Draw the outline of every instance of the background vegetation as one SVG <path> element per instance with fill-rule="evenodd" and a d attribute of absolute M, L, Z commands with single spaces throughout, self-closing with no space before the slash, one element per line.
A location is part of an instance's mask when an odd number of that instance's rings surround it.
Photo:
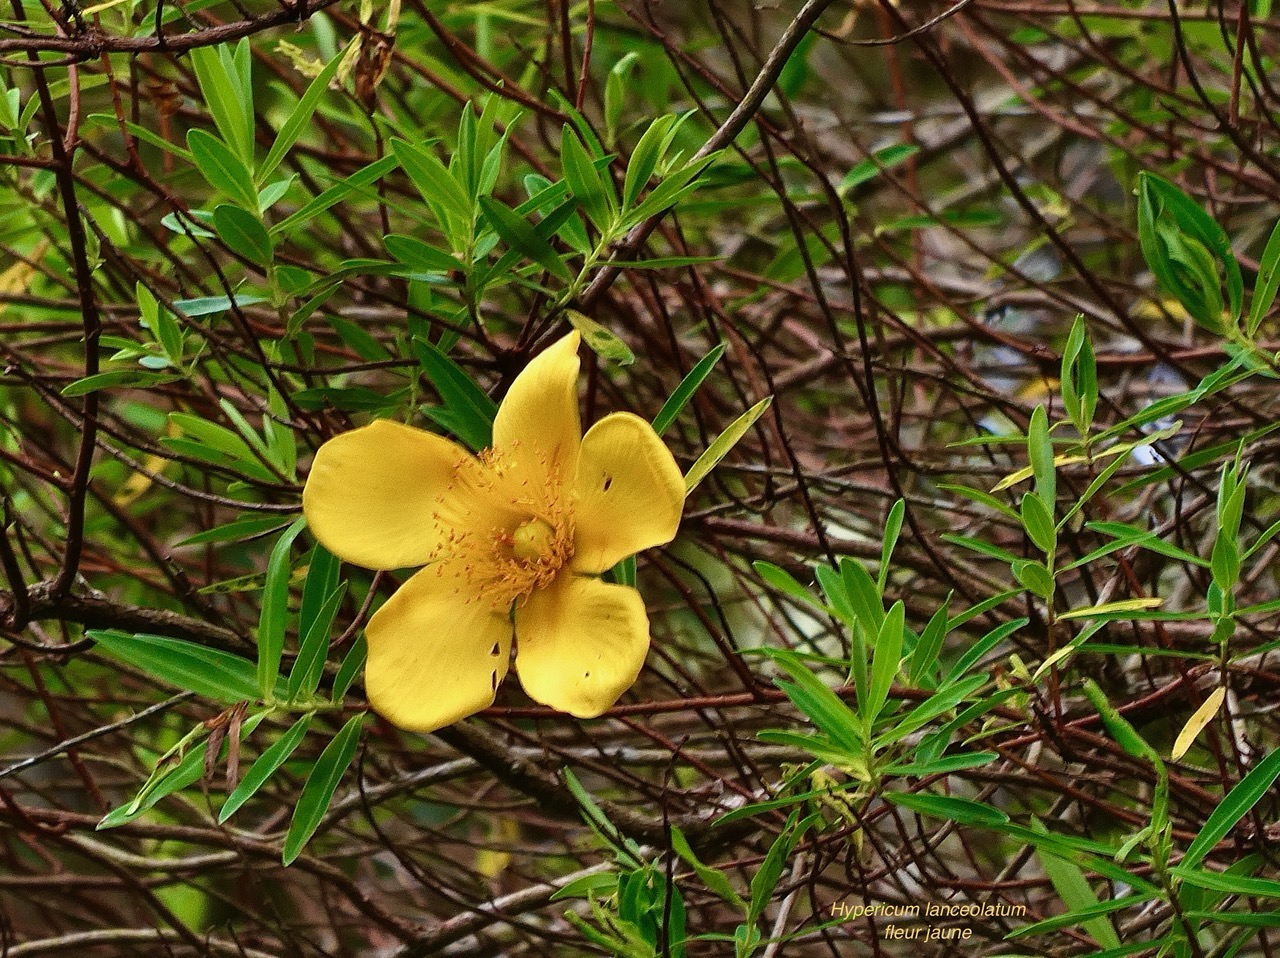
<path fill-rule="evenodd" d="M 1280 34 L 1269 0 L 962 0 L 958 3 L 451 0 L 12 3 L 0 30 L 0 586 L 0 955 L 336 955 L 1271 955 L 1280 938 L 1276 600 L 1276 216 L 1280 171 L 1275 62 Z M 679 540 L 615 574 L 639 577 L 655 639 L 642 680 L 604 719 L 582 722 L 530 704 L 513 682 L 482 716 L 427 737 L 401 733 L 364 709 L 361 625 L 399 578 L 338 565 L 297 522 L 309 456 L 324 439 L 373 417 L 395 417 L 483 447 L 494 403 L 534 352 L 573 322 L 586 334 L 586 420 L 620 408 L 659 420 L 682 468 L 728 456 L 691 491 Z"/>

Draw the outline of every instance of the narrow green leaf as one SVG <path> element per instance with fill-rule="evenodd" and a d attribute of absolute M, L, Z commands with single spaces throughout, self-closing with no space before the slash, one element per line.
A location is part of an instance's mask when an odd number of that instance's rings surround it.
<path fill-rule="evenodd" d="M 891 559 L 899 537 L 905 516 L 905 500 L 899 499 L 893 505 L 886 520 L 878 576 L 878 588 L 883 593 L 887 580 Z"/>
<path fill-rule="evenodd" d="M 272 226 L 270 232 L 274 235 L 290 235 L 294 229 L 340 202 L 353 193 L 367 192 L 376 181 L 398 167 L 400 161 L 392 154 L 379 159 L 348 177 L 335 183 L 289 216 Z"/>
<path fill-rule="evenodd" d="M 1278 221 L 1271 234 L 1259 262 L 1259 269 L 1250 306 L 1247 330 L 1250 337 L 1254 336 L 1272 305 L 1280 288 L 1280 221 Z"/>
<path fill-rule="evenodd" d="M 275 772 L 286 762 L 302 741 L 309 727 L 314 713 L 307 712 L 293 726 L 255 760 L 219 811 L 218 821 L 223 824 L 247 801 L 261 789 Z"/>
<path fill-rule="evenodd" d="M 746 903 L 732 886 L 724 872 L 706 865 L 700 860 L 679 828 L 673 825 L 671 829 L 671 849 L 689 865 L 707 888 L 726 902 L 738 908 L 745 908 Z"/>
<path fill-rule="evenodd" d="M 290 550 L 293 542 L 307 523 L 303 517 L 294 521 L 277 540 L 268 561 L 257 636 L 258 643 L 257 683 L 264 701 L 271 698 L 278 678 L 287 622 L 287 605 L 291 571 Z"/>
<path fill-rule="evenodd" d="M 106 389 L 120 387 L 131 388 L 141 388 L 173 382 L 181 377 L 176 375 L 140 370 L 111 370 L 79 379 L 69 384 L 61 390 L 61 396 L 71 398 Z"/>
<path fill-rule="evenodd" d="M 258 197 L 249 168 L 223 141 L 203 130 L 193 129 L 188 132 L 187 143 L 201 173 L 214 188 L 222 192 L 246 210 L 256 210 L 258 206 Z"/>
<path fill-rule="evenodd" d="M 852 756 L 861 757 L 866 747 L 861 734 L 857 717 L 833 691 L 812 672 L 801 658 L 789 650 L 775 649 L 761 649 L 792 678 L 793 682 L 775 679 L 775 683 L 783 690 L 799 710 L 810 719 L 817 728 Z"/>
<path fill-rule="evenodd" d="M 1056 477 L 1053 446 L 1049 435 L 1047 413 L 1042 404 L 1033 411 L 1028 429 L 1027 441 L 1030 461 L 1035 479 L 1035 491 L 1051 513 L 1056 503 Z"/>
<path fill-rule="evenodd" d="M 1231 790 L 1208 818 L 1180 863 L 1184 869 L 1193 869 L 1268 792 L 1280 774 L 1280 749 L 1276 749 L 1260 762 Z"/>
<path fill-rule="evenodd" d="M 909 681 L 914 685 L 918 684 L 923 677 L 931 672 L 938 659 L 947 633 L 949 607 L 953 593 L 949 592 L 943 604 L 935 613 L 927 624 L 912 652 L 910 664 Z"/>
<path fill-rule="evenodd" d="M 629 159 L 624 181 L 623 204 L 625 209 L 633 208 L 640 194 L 653 175 L 662 154 L 666 135 L 675 119 L 673 115 L 664 115 L 654 120 L 641 137 Z"/>
<path fill-rule="evenodd" d="M 192 48 L 189 55 L 205 103 L 208 107 L 218 129 L 227 143 L 231 144 L 240 160 L 246 165 L 252 163 L 254 151 L 253 124 L 254 120 L 252 96 L 246 97 L 241 79 L 236 75 L 238 67 L 225 46 Z M 248 69 L 247 57 L 243 62 L 243 67 Z"/>
<path fill-rule="evenodd" d="M 878 176 L 884 171 L 900 164 L 920 151 L 918 146 L 907 144 L 898 144 L 876 150 L 871 156 L 852 167 L 837 187 L 839 192 L 846 193 Z"/>
<path fill-rule="evenodd" d="M 352 717 L 329 743 L 317 760 L 299 797 L 284 843 L 282 861 L 287 866 L 293 862 L 321 824 L 341 780 L 354 757 L 359 741 L 361 727 L 366 713 L 362 712 Z"/>
<path fill-rule="evenodd" d="M 967 671 L 979 662 L 999 644 L 1014 633 L 1028 624 L 1030 620 L 1024 616 L 1001 625 L 994 629 L 967 650 L 947 672 L 947 682 L 953 682 L 963 677 Z"/>
<path fill-rule="evenodd" d="M 714 347 L 690 370 L 653 420 L 653 429 L 661 436 L 683 410 L 722 357 L 727 347 L 727 343 L 721 343 Z"/>
<path fill-rule="evenodd" d="M 355 641 L 340 666 L 334 680 L 332 701 L 339 704 L 343 699 L 363 667 L 367 657 L 367 643 L 362 633 Z"/>
<path fill-rule="evenodd" d="M 967 799 L 918 793 L 882 792 L 881 797 L 892 803 L 924 816 L 953 822 L 962 825 L 985 827 L 999 825 L 1009 822 L 1009 816 L 997 808 Z"/>
<path fill-rule="evenodd" d="M 105 652 L 170 684 L 213 700 L 228 703 L 258 700 L 258 686 L 254 665 L 249 660 L 236 655 L 183 640 L 144 634 L 131 635 L 117 631 L 89 630 L 86 635 L 94 640 Z"/>
<path fill-rule="evenodd" d="M 258 217 L 244 209 L 227 204 L 220 204 L 214 208 L 214 223 L 220 237 L 229 248 L 259 266 L 267 266 L 273 261 L 273 245 L 267 230 Z"/>
<path fill-rule="evenodd" d="M 471 378 L 468 374 L 436 346 L 419 337 L 414 337 L 412 347 L 424 373 L 440 395 L 446 407 L 462 418 L 458 425 L 462 428 L 454 434 L 474 450 L 486 449 L 492 442 L 492 426 L 498 406 Z"/>
<path fill-rule="evenodd" d="M 300 615 L 299 626 L 302 636 L 297 657 L 290 672 L 287 685 L 287 697 L 291 702 L 301 696 L 309 696 L 316 691 L 324 669 L 331 630 L 339 608 L 347 590 L 347 583 L 343 582 L 335 588 L 311 619 Z"/>
<path fill-rule="evenodd" d="M 905 605 L 900 599 L 890 609 L 886 615 L 875 641 L 870 682 L 870 691 L 867 703 L 858 703 L 865 722 L 873 722 L 883 709 L 888 699 L 892 683 L 899 670 L 905 625 Z"/>
<path fill-rule="evenodd" d="M 270 516 L 242 518 L 187 537 L 175 543 L 175 547 L 180 547 L 220 542 L 239 542 L 276 531 L 284 527 L 291 520 L 275 515 Z"/>
<path fill-rule="evenodd" d="M 561 146 L 561 159 L 565 180 L 573 196 L 599 231 L 605 234 L 613 228 L 613 210 L 616 204 L 611 195 L 611 185 L 607 181 L 607 176 L 596 171 L 591 157 L 580 142 L 571 125 L 565 124 L 562 129 Z"/>
<path fill-rule="evenodd" d="M 1037 849 L 1037 856 L 1055 889 L 1070 912 L 1095 913 L 1099 906 L 1098 900 L 1079 866 L 1070 861 Z M 1120 946 L 1118 935 L 1108 919 L 1104 916 L 1082 919 L 1082 925 L 1103 948 L 1115 948 Z"/>
<path fill-rule="evenodd" d="M 753 567 L 765 582 L 782 592 L 814 608 L 835 614 L 833 610 L 826 606 L 808 589 L 785 570 L 778 566 L 758 559 L 752 563 Z"/>
<path fill-rule="evenodd" d="M 266 157 L 257 170 L 256 179 L 259 184 L 264 184 L 308 126 L 321 98 L 328 88 L 344 58 L 344 53 L 338 53 L 312 81 L 281 127 Z"/>
<path fill-rule="evenodd" d="M 479 203 L 488 221 L 495 231 L 507 245 L 539 265 L 558 278 L 566 282 L 572 282 L 573 276 L 561 257 L 546 239 L 539 235 L 531 224 L 500 201 L 487 197 L 481 197 Z"/>
<path fill-rule="evenodd" d="M 432 206 L 442 209 L 463 223 L 470 223 L 474 213 L 473 205 L 466 191 L 434 154 L 402 140 L 392 140 L 392 152 L 398 162 L 422 197 Z"/>

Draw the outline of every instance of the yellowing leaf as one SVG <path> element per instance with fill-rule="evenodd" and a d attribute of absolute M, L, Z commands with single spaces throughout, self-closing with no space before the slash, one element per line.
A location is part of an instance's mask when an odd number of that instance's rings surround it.
<path fill-rule="evenodd" d="M 1074 609 L 1059 616 L 1059 621 L 1071 619 L 1079 619 L 1111 614 L 1150 610 L 1158 607 L 1162 604 L 1163 599 L 1155 597 L 1124 600 L 1083 608 Z"/>
<path fill-rule="evenodd" d="M 508 866 L 512 857 L 511 853 L 507 848 L 514 844 L 520 837 L 520 829 L 518 821 L 510 816 L 502 816 L 497 819 L 491 838 L 500 848 L 482 848 L 476 853 L 475 870 L 488 879 L 497 878 Z"/>
<path fill-rule="evenodd" d="M 1176 761 L 1184 756 L 1200 733 L 1219 711 L 1225 698 L 1226 688 L 1219 685 L 1190 718 L 1176 738 L 1171 754 L 1171 760 Z"/>
<path fill-rule="evenodd" d="M 725 457 L 769 407 L 773 397 L 769 396 L 758 402 L 740 416 L 715 439 L 689 470 L 685 477 L 686 494 L 691 493 L 706 475 Z"/>

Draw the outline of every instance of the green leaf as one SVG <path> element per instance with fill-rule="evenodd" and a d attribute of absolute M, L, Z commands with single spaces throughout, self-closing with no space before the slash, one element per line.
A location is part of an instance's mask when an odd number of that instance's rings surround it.
<path fill-rule="evenodd" d="M 219 204 L 214 210 L 214 223 L 220 237 L 229 248 L 259 266 L 267 266 L 273 261 L 273 245 L 267 230 L 258 217 L 242 208 L 226 204 Z"/>
<path fill-rule="evenodd" d="M 233 146 L 236 154 L 245 166 L 252 163 L 254 152 L 254 119 L 251 86 L 241 72 L 247 73 L 249 68 L 248 48 L 246 43 L 234 58 L 225 46 L 193 48 L 189 54 L 203 99 L 224 139 Z"/>
<path fill-rule="evenodd" d="M 1079 866 L 1070 861 L 1037 849 L 1037 855 L 1044 870 L 1069 912 L 1081 912 L 1091 915 L 1099 906 L 1098 900 Z M 1084 919 L 1081 924 L 1103 948 L 1115 948 L 1120 946 L 1119 938 L 1114 928 L 1105 916 Z"/>
<path fill-rule="evenodd" d="M 1033 411 L 1028 429 L 1027 440 L 1030 462 L 1035 480 L 1035 491 L 1051 513 L 1056 503 L 1056 477 L 1053 446 L 1049 435 L 1047 413 L 1042 404 Z"/>
<path fill-rule="evenodd" d="M 236 293 L 234 298 L 221 295 L 178 300 L 174 302 L 174 307 L 186 317 L 193 318 L 225 312 L 231 309 L 233 305 L 239 309 L 268 301 L 266 297 L 257 295 Z"/>
<path fill-rule="evenodd" d="M 69 384 L 61 390 L 61 396 L 71 398 L 106 389 L 120 387 L 133 388 L 141 388 L 173 382 L 180 378 L 179 376 L 141 370 L 111 370 L 79 379 Z"/>
<path fill-rule="evenodd" d="M 1109 734 L 1133 757 L 1149 761 L 1159 769 L 1163 767 L 1163 762 L 1158 753 L 1136 730 L 1110 702 L 1102 691 L 1092 679 L 1084 679 L 1083 688 L 1092 705 L 1098 712 Z"/>
<path fill-rule="evenodd" d="M 224 142 L 203 130 L 193 129 L 188 132 L 187 143 L 201 173 L 214 188 L 222 192 L 246 210 L 256 210 L 258 206 L 258 195 L 249 169 Z"/>
<path fill-rule="evenodd" d="M 633 208 L 640 194 L 651 178 L 664 151 L 666 134 L 677 119 L 671 115 L 663 115 L 654 120 L 641 137 L 629 159 L 624 181 L 623 206 L 627 209 Z"/>
<path fill-rule="evenodd" d="M 911 654 L 909 680 L 914 685 L 918 684 L 922 678 L 932 671 L 941 651 L 947 632 L 949 606 L 953 593 L 949 592 L 946 599 L 927 624 Z"/>
<path fill-rule="evenodd" d="M 900 534 L 905 514 L 905 500 L 899 499 L 893 505 L 886 520 L 877 582 L 879 591 L 883 592 L 887 581 L 891 558 Z"/>
<path fill-rule="evenodd" d="M 1271 234 L 1259 262 L 1259 269 L 1250 306 L 1247 330 L 1250 337 L 1255 335 L 1267 313 L 1273 304 L 1280 286 L 1280 221 L 1278 221 Z"/>
<path fill-rule="evenodd" d="M 290 520 L 276 515 L 268 516 L 242 518 L 187 537 L 175 543 L 175 547 L 180 547 L 230 541 L 239 542 L 276 531 L 284 527 Z"/>
<path fill-rule="evenodd" d="M 862 757 L 866 749 L 857 717 L 834 692 L 813 673 L 799 656 L 788 650 L 766 648 L 761 651 L 768 656 L 795 681 L 789 682 L 778 679 L 774 680 L 797 708 L 813 722 L 815 726 L 839 746 L 855 757 Z"/>
<path fill-rule="evenodd" d="M 307 712 L 293 726 L 256 759 L 219 811 L 218 820 L 220 824 L 225 822 L 268 781 L 273 774 L 286 762 L 302 741 L 309 727 L 314 713 Z"/>
<path fill-rule="evenodd" d="M 340 666 L 334 680 L 332 700 L 336 703 L 340 703 L 348 692 L 355 679 L 364 665 L 367 657 L 367 644 L 363 633 L 353 644 Z"/>
<path fill-rule="evenodd" d="M 539 235 L 531 224 L 500 201 L 487 197 L 481 197 L 479 202 L 487 220 L 497 234 L 510 247 L 565 282 L 572 282 L 573 276 L 561 257 L 545 238 Z"/>
<path fill-rule="evenodd" d="M 1018 560 L 1010 565 L 1014 575 L 1018 582 L 1034 595 L 1047 600 L 1054 594 L 1054 577 L 1044 563 L 1032 560 Z"/>
<path fill-rule="evenodd" d="M 282 860 L 286 866 L 294 862 L 320 825 L 332 801 L 335 791 L 356 753 L 365 712 L 352 717 L 326 747 L 316 762 L 297 802 L 284 844 Z"/>
<path fill-rule="evenodd" d="M 1047 503 L 1035 492 L 1025 494 L 1021 504 L 1021 518 L 1023 526 L 1032 542 L 1046 556 L 1051 557 L 1056 550 L 1057 536 L 1053 517 Z"/>
<path fill-rule="evenodd" d="M 266 157 L 257 170 L 256 181 L 264 184 L 308 126 L 321 98 L 328 88 L 344 58 L 344 54 L 340 53 L 332 59 L 312 81 L 281 127 Z"/>
<path fill-rule="evenodd" d="M 816 596 L 789 573 L 780 567 L 762 560 L 752 562 L 753 567 L 765 582 L 782 592 L 806 604 L 834 615 L 834 611 L 820 602 Z"/>
<path fill-rule="evenodd" d="M 463 187 L 434 154 L 402 140 L 392 140 L 392 153 L 419 193 L 431 206 L 443 210 L 465 224 L 470 223 L 474 215 L 473 202 Z"/>
<path fill-rule="evenodd" d="M 879 715 L 887 702 L 893 680 L 896 676 L 900 667 L 905 625 L 905 605 L 900 599 L 889 610 L 876 638 L 870 680 L 870 690 L 867 702 L 859 704 L 864 720 L 870 723 Z"/>
<path fill-rule="evenodd" d="M 1088 921 L 1111 913 L 1133 907 L 1151 900 L 1150 894 L 1131 894 L 1120 898 L 1077 909 L 1017 928 L 1008 935 L 1009 939 L 1045 934 L 1078 924 L 1086 926 Z"/>
<path fill-rule="evenodd" d="M 228 703 L 257 700 L 259 688 L 253 663 L 237 655 L 183 640 L 144 634 L 131 635 L 118 631 L 89 630 L 86 634 L 110 655 L 146 672 L 167 683 L 213 700 Z"/>
<path fill-rule="evenodd" d="M 1214 872 L 1203 869 L 1191 868 L 1181 863 L 1170 870 L 1173 875 L 1197 887 L 1234 894 L 1274 898 L 1280 898 L 1280 881 L 1269 879 Z"/>
<path fill-rule="evenodd" d="M 947 682 L 953 682 L 963 677 L 967 671 L 980 661 L 999 644 L 1014 633 L 1028 624 L 1030 620 L 1026 616 L 999 625 L 970 647 L 947 672 Z"/>
<path fill-rule="evenodd" d="M 997 826 L 1009 822 L 1009 816 L 997 808 L 967 799 L 918 793 L 884 792 L 880 796 L 893 804 L 925 816 L 953 822 L 960 825 L 983 827 Z"/>
<path fill-rule="evenodd" d="M 397 259 L 416 269 L 426 273 L 437 272 L 446 275 L 462 267 L 461 262 L 451 254 L 413 237 L 391 234 L 383 239 L 389 253 Z"/>
<path fill-rule="evenodd" d="M 181 329 L 172 315 L 167 309 L 163 309 L 143 283 L 138 282 L 135 287 L 142 322 L 151 332 L 164 351 L 166 356 L 176 364 L 182 362 L 183 352 L 183 335 Z"/>
<path fill-rule="evenodd" d="M 727 343 L 721 343 L 714 347 L 690 370 L 653 420 L 654 429 L 660 437 L 684 409 L 723 355 L 727 347 Z"/>
<path fill-rule="evenodd" d="M 877 745 L 888 744 L 898 741 L 926 725 L 935 718 L 954 709 L 963 701 L 987 684 L 989 677 L 983 673 L 948 682 L 944 687 L 904 715 L 894 720 L 894 724 L 877 738 Z"/>
<path fill-rule="evenodd" d="M 268 561 L 257 635 L 258 647 L 257 683 L 264 701 L 272 697 L 279 673 L 287 622 L 287 606 L 291 572 L 290 550 L 293 542 L 306 525 L 306 518 L 302 517 L 294 521 L 277 540 Z"/>
<path fill-rule="evenodd" d="M 706 865 L 700 860 L 679 828 L 673 825 L 670 832 L 671 849 L 693 869 L 695 873 L 707 888 L 726 902 L 740 909 L 747 905 L 732 886 L 724 872 Z"/>
<path fill-rule="evenodd" d="M 298 653 L 288 679 L 287 696 L 290 701 L 314 694 L 323 673 L 331 630 L 339 608 L 347 590 L 347 583 L 343 582 L 335 588 L 313 618 L 309 620 L 304 616 L 300 616 L 300 629 L 304 630 Z"/>
<path fill-rule="evenodd" d="M 631 349 L 618 337 L 612 332 L 592 319 L 577 311 L 570 309 L 565 312 L 566 316 L 575 329 L 580 333 L 584 342 L 598 355 L 603 359 L 621 366 L 626 366 L 635 362 L 635 356 Z"/>
<path fill-rule="evenodd" d="M 459 439 L 475 451 L 486 448 L 492 444 L 492 426 L 498 406 L 471 378 L 468 374 L 437 347 L 424 339 L 414 336 L 412 347 L 424 373 L 440 395 L 446 407 L 459 417 L 454 430 Z"/>
<path fill-rule="evenodd" d="M 289 234 L 297 227 L 340 202 L 353 193 L 367 192 L 374 183 L 398 167 L 399 161 L 393 154 L 381 158 L 325 190 L 294 213 L 272 226 L 270 230 L 272 235 Z"/>
<path fill-rule="evenodd" d="M 854 190 L 859 186 L 878 176 L 884 171 L 900 164 L 920 151 L 918 146 L 907 144 L 898 144 L 876 150 L 869 158 L 861 161 L 851 168 L 837 187 L 839 192 L 844 193 Z"/>
<path fill-rule="evenodd" d="M 607 177 L 596 170 L 591 157 L 580 142 L 571 125 L 565 124 L 562 129 L 561 146 L 561 159 L 565 180 L 573 196 L 599 231 L 606 235 L 612 228 L 616 203 L 611 194 L 611 184 L 606 184 Z"/>
<path fill-rule="evenodd" d="M 705 477 L 727 455 L 771 405 L 773 397 L 769 396 L 758 402 L 740 416 L 713 441 L 685 475 L 686 495 L 690 494 Z"/>
<path fill-rule="evenodd" d="M 1180 864 L 1185 869 L 1195 868 L 1248 812 L 1266 795 L 1280 774 L 1280 749 L 1276 749 L 1260 762 L 1228 793 L 1206 821 L 1187 851 Z"/>
<path fill-rule="evenodd" d="M 797 823 L 797 813 L 793 813 L 785 828 L 772 845 L 752 878 L 750 888 L 751 895 L 747 915 L 748 924 L 753 924 L 759 920 L 771 899 L 793 848 L 816 818 L 817 814 Z"/>

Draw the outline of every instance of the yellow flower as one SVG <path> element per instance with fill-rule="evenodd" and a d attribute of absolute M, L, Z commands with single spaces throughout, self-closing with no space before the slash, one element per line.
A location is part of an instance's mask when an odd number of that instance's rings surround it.
<path fill-rule="evenodd" d="M 584 719 L 602 714 L 637 679 L 649 646 L 649 626 L 642 599 L 634 588 L 601 580 L 598 576 L 629 555 L 674 539 L 686 494 L 682 475 L 669 451 L 648 423 L 629 412 L 607 415 L 582 436 L 577 401 L 579 334 L 573 331 L 535 358 L 513 383 L 495 418 L 492 447 L 476 456 L 443 437 L 383 419 L 333 438 L 318 450 L 303 495 L 304 513 L 317 540 L 343 560 L 378 571 L 424 565 L 380 608 L 367 625 L 366 691 L 373 708 L 398 727 L 422 732 L 436 730 L 491 705 L 512 658 L 512 639 L 520 682 L 533 700 Z"/>

